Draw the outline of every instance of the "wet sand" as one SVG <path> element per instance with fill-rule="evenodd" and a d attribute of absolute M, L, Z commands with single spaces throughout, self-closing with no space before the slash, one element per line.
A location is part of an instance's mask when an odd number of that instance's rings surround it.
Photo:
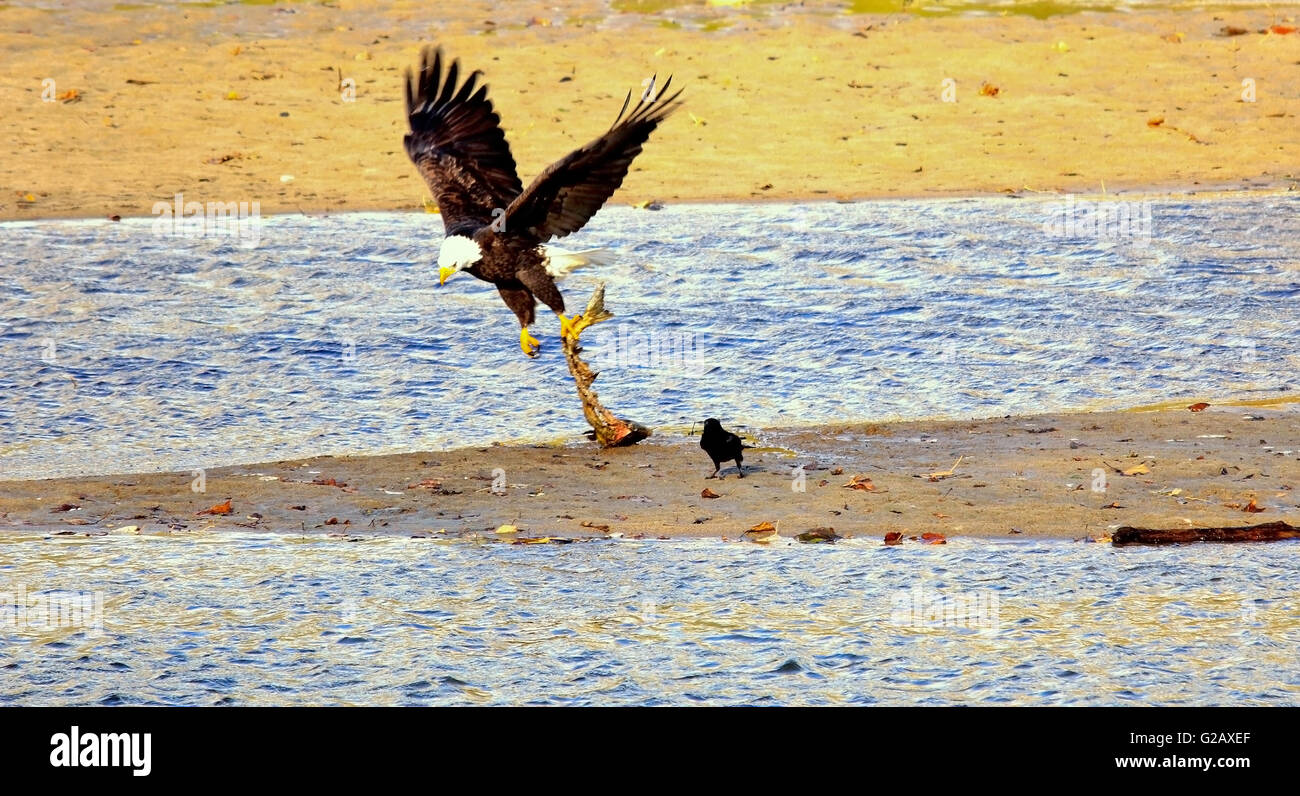
<path fill-rule="evenodd" d="M 1294 403 L 1271 406 L 1213 406 L 1199 413 L 1186 410 L 1075 413 L 969 421 L 917 422 L 763 430 L 750 433 L 743 480 L 729 464 L 720 479 L 706 479 L 713 467 L 687 430 L 663 430 L 635 447 L 605 451 L 584 440 L 368 457 L 327 457 L 207 470 L 203 492 L 193 492 L 193 472 L 0 483 L 0 531 L 23 534 L 264 532 L 359 535 L 392 534 L 509 540 L 545 537 L 740 537 L 747 528 L 770 521 L 785 538 L 816 527 L 832 527 L 838 535 L 881 539 L 889 532 L 1022 539 L 1099 539 L 1119 525 L 1171 528 L 1245 525 L 1280 520 L 1300 525 L 1300 415 Z M 197 513 L 230 500 L 228 516 Z M 501 525 L 516 526 L 518 534 L 497 534 Z M 700 497 L 706 487 L 720 497 Z M 856 479 L 868 488 L 845 487 Z"/>
<path fill-rule="evenodd" d="M 423 43 L 439 41 L 468 65 L 485 70 L 524 178 L 607 128 L 626 93 L 653 72 L 670 73 L 687 89 L 685 110 L 656 134 L 613 202 L 904 197 L 1010 193 L 1293 189 L 1300 177 L 1300 141 L 1295 134 L 1300 105 L 1300 34 L 1257 33 L 1294 15 L 1287 10 L 1256 9 L 1031 16 L 932 17 L 832 13 L 825 4 L 701 8 L 667 15 L 617 14 L 598 1 L 565 4 L 470 2 L 444 4 L 405 0 L 377 6 L 367 3 L 194 6 L 105 11 L 0 8 L 0 134 L 10 144 L 0 169 L 0 218 L 143 216 L 181 192 L 191 201 L 257 201 L 263 213 L 419 209 L 428 193 L 402 150 L 401 78 Z M 1237 37 L 1218 34 L 1228 24 L 1250 31 Z M 342 80 L 355 87 L 355 101 L 346 101 Z M 1244 101 L 1245 81 L 1254 87 L 1254 102 Z"/>

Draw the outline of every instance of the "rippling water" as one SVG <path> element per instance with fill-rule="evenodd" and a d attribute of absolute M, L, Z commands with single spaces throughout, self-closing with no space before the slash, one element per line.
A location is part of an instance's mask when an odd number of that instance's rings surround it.
<path fill-rule="evenodd" d="M 1154 203 L 1149 238 L 1052 237 L 1043 230 L 1056 204 L 1002 199 L 795 205 L 683 205 L 652 212 L 612 206 L 566 245 L 612 247 L 620 263 L 573 275 L 565 284 L 571 311 L 580 310 L 599 276 L 617 319 L 587 332 L 602 374 L 598 388 L 612 408 L 653 426 L 684 424 L 712 415 L 751 425 L 1005 414 L 1083 408 L 1111 408 L 1186 397 L 1277 396 L 1294 387 L 1300 326 L 1300 201 L 1285 197 Z M 193 468 L 326 453 L 391 452 L 581 433 L 585 425 L 557 344 L 555 320 L 545 311 L 535 330 L 547 348 L 538 361 L 525 360 L 517 346 L 517 324 L 491 286 L 462 274 L 439 289 L 433 264 L 442 226 L 429 214 L 263 218 L 254 249 L 224 238 L 156 237 L 150 220 L 12 223 L 0 225 L 0 358 L 0 478 Z"/>
<path fill-rule="evenodd" d="M 874 704 L 1206 704 L 1271 705 L 1300 703 L 1300 609 L 1293 596 L 1296 544 L 1117 549 L 1105 545 L 952 540 L 947 546 L 888 548 L 866 542 L 778 547 L 705 541 L 602 541 L 556 547 L 378 538 L 349 542 L 311 537 L 219 535 L 182 538 L 0 538 L 0 592 L 102 591 L 102 630 L 0 626 L 0 704 Z M 949 611 L 943 625 L 930 614 L 932 594 L 981 610 Z"/>

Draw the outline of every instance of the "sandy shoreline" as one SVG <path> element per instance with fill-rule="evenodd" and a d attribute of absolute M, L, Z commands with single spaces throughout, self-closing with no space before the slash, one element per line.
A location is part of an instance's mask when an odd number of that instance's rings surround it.
<path fill-rule="evenodd" d="M 520 537 L 737 537 L 760 522 L 774 522 L 784 537 L 827 525 L 843 536 L 879 538 L 890 532 L 1021 539 L 1102 537 L 1117 525 L 1172 527 L 1243 525 L 1279 520 L 1300 524 L 1300 414 L 1292 403 L 1273 406 L 1215 406 L 1198 413 L 1186 410 L 1073 413 L 967 421 L 922 421 L 755 431 L 744 480 L 725 468 L 723 480 L 706 480 L 712 468 L 693 435 L 663 433 L 632 448 L 604 451 L 589 443 L 510 445 L 397 455 L 328 457 L 216 468 L 204 473 L 204 492 L 194 492 L 192 472 L 0 482 L 0 531 L 11 534 L 90 533 L 164 534 L 239 531 L 321 534 L 418 535 L 514 539 L 494 533 L 501 524 L 517 526 Z M 228 516 L 198 514 L 230 499 Z M 869 489 L 847 488 L 855 477 L 870 479 Z M 718 498 L 701 497 L 708 487 Z"/>
<path fill-rule="evenodd" d="M 3 9 L 0 131 L 14 145 L 0 168 L 0 219 L 149 215 L 154 204 L 182 193 L 191 201 L 259 201 L 262 213 L 419 209 L 427 192 L 402 152 L 401 76 L 422 43 L 437 40 L 487 75 L 525 181 L 561 154 L 604 129 L 627 91 L 653 71 L 672 72 L 687 89 L 687 108 L 658 134 L 613 202 L 954 196 L 972 194 L 1293 189 L 1300 174 L 1300 144 L 1294 134 L 1300 96 L 1288 89 L 1300 76 L 1300 35 L 1258 34 L 1288 15 L 1266 9 L 1062 15 L 1041 20 L 1021 16 L 945 17 L 858 15 L 762 8 L 711 10 L 719 30 L 660 15 L 611 14 L 603 2 L 572 2 L 561 15 L 537 4 L 462 3 L 434 14 L 413 0 L 375 8 L 367 4 L 188 7 L 116 12 Z M 339 78 L 355 81 L 355 101 L 344 101 Z M 1252 31 L 1239 37 L 1218 35 L 1228 23 Z M 49 80 L 53 99 L 75 91 L 75 101 L 43 102 Z M 1255 102 L 1243 101 L 1244 81 L 1253 81 Z M 979 93 L 984 83 L 998 87 L 996 97 Z M 943 101 L 950 78 L 954 102 Z"/>

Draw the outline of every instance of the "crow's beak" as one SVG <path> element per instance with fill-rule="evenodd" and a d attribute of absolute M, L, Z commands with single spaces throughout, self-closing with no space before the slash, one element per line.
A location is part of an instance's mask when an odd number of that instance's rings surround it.
<path fill-rule="evenodd" d="M 455 273 L 454 269 L 444 267 L 440 267 L 439 274 L 439 282 L 440 286 L 444 285 L 446 281 L 451 275 Z"/>

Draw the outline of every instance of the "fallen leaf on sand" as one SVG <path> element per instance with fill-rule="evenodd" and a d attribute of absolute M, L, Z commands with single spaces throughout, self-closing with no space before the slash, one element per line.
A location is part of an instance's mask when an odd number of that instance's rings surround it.
<path fill-rule="evenodd" d="M 1112 502 L 1112 503 L 1102 507 L 1108 509 L 1121 509 L 1126 507 L 1121 505 L 1116 502 Z"/>
<path fill-rule="evenodd" d="M 79 505 L 70 503 L 65 503 L 51 509 L 51 513 L 64 512 L 70 511 L 79 508 Z"/>
<path fill-rule="evenodd" d="M 951 519 L 950 515 L 943 514 L 943 513 L 936 512 L 932 515 L 940 519 Z"/>
<path fill-rule="evenodd" d="M 863 491 L 875 491 L 876 487 L 868 476 L 862 475 L 853 475 L 849 482 L 843 485 L 843 487 Z"/>
<path fill-rule="evenodd" d="M 407 489 L 424 488 L 441 489 L 442 485 L 442 481 L 440 479 L 426 478 L 417 483 L 408 485 Z"/>
<path fill-rule="evenodd" d="M 333 477 L 326 479 L 314 479 L 311 483 L 315 485 L 332 486 L 343 488 L 347 487 L 346 483 L 339 482 L 334 478 Z"/>
<path fill-rule="evenodd" d="M 1270 33 L 1281 35 L 1291 34 L 1296 32 L 1297 28 L 1293 26 L 1281 25 L 1273 25 L 1268 29 Z"/>
<path fill-rule="evenodd" d="M 581 527 L 587 528 L 603 532 L 608 532 L 612 529 L 609 525 L 601 524 L 597 524 L 590 521 L 582 521 L 580 524 Z"/>
<path fill-rule="evenodd" d="M 1204 410 L 1210 406 L 1210 404 L 1203 402 L 1199 402 L 1188 406 L 1188 409 L 1193 412 L 1200 412 Z"/>
<path fill-rule="evenodd" d="M 1242 511 L 1249 513 L 1259 513 L 1265 511 L 1265 509 L 1258 506 L 1255 499 L 1252 498 L 1247 505 L 1242 508 Z"/>
<path fill-rule="evenodd" d="M 831 475 L 842 475 L 844 471 L 842 467 L 837 467 L 831 471 Z"/>
<path fill-rule="evenodd" d="M 718 498 L 721 496 L 708 488 L 704 488 L 701 493 L 701 498 L 710 499 Z"/>
<path fill-rule="evenodd" d="M 983 96 L 997 97 L 1000 92 L 1000 88 L 993 84 L 985 82 L 986 83 L 982 83 L 979 94 Z"/>
<path fill-rule="evenodd" d="M 753 532 L 757 533 L 766 532 L 772 532 L 776 531 L 776 527 L 770 522 L 764 521 L 748 529 L 745 533 Z"/>
<path fill-rule="evenodd" d="M 1185 34 L 1180 32 L 1176 32 L 1162 37 L 1165 41 L 1172 43 L 1181 43 L 1185 37 Z"/>
<path fill-rule="evenodd" d="M 506 524 L 498 527 L 494 532 L 498 534 L 513 534 L 518 532 L 518 528 L 513 525 Z"/>
<path fill-rule="evenodd" d="M 232 510 L 231 505 L 231 499 L 227 499 L 225 502 L 211 506 L 210 508 L 197 512 L 196 515 L 226 515 L 230 514 Z"/>
<path fill-rule="evenodd" d="M 56 96 L 57 101 L 65 104 L 80 101 L 81 95 L 77 89 L 70 89 Z"/>
<path fill-rule="evenodd" d="M 892 546 L 895 545 L 899 545 L 902 543 L 903 535 L 901 532 L 887 532 L 884 538 L 884 544 Z"/>
<path fill-rule="evenodd" d="M 1221 36 L 1227 37 L 1243 35 L 1249 32 L 1247 29 L 1230 25 L 1228 26 L 1224 26 L 1220 29 L 1219 34 Z"/>
<path fill-rule="evenodd" d="M 921 540 L 926 543 L 934 545 L 941 544 L 946 544 L 946 538 L 943 534 L 931 532 L 926 532 L 921 535 Z"/>
<path fill-rule="evenodd" d="M 1150 471 L 1149 467 L 1144 463 L 1127 469 L 1121 470 L 1121 474 L 1127 476 L 1133 476 L 1143 474 L 1148 474 Z"/>
<path fill-rule="evenodd" d="M 1147 126 L 1152 128 L 1159 127 L 1164 123 L 1164 117 L 1154 117 L 1147 120 Z"/>

